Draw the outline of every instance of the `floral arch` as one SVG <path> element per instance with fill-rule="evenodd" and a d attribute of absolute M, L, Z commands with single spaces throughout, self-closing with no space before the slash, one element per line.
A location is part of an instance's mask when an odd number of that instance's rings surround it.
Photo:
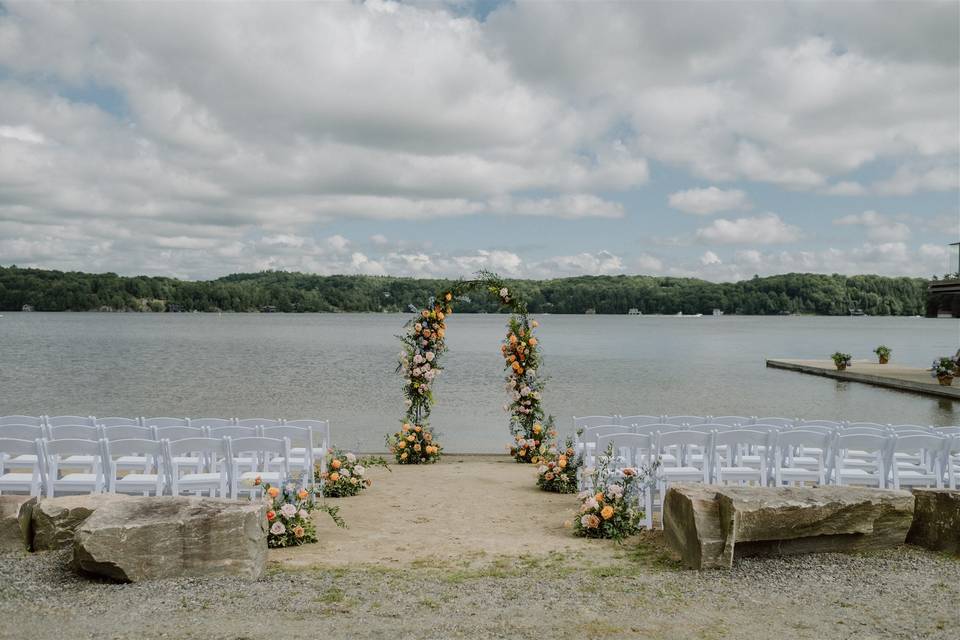
<path fill-rule="evenodd" d="M 398 336 L 402 343 L 397 372 L 403 376 L 406 409 L 400 430 L 387 437 L 387 444 L 399 464 L 419 464 L 439 461 L 443 449 L 434 437 L 428 420 L 434 400 L 432 384 L 443 370 L 442 360 L 447 348 L 445 342 L 446 318 L 453 313 L 455 304 L 466 292 L 482 290 L 496 297 L 510 312 L 507 334 L 501 346 L 510 402 L 504 407 L 511 414 L 510 429 L 513 439 L 509 450 L 517 462 L 538 462 L 556 436 L 551 417 L 543 424 L 544 414 L 540 401 L 545 379 L 538 373 L 541 362 L 539 344 L 534 332 L 539 323 L 529 318 L 526 304 L 521 297 L 511 294 L 508 287 L 496 274 L 480 271 L 474 280 L 460 280 L 430 299 L 426 307 L 419 310 L 411 306 L 416 315 L 405 324 L 405 334 Z"/>

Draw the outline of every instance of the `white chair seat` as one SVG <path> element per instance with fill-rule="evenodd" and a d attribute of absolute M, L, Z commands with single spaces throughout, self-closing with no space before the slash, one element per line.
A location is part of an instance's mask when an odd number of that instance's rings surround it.
<path fill-rule="evenodd" d="M 4 468 L 27 468 L 32 469 L 37 461 L 37 455 L 25 454 L 10 458 L 4 459 L 3 464 Z"/>
<path fill-rule="evenodd" d="M 0 475 L 0 491 L 5 487 L 19 487 L 24 486 L 28 489 L 33 481 L 33 473 L 11 472 Z"/>
<path fill-rule="evenodd" d="M 794 456 L 790 461 L 792 467 L 806 468 L 819 469 L 819 461 L 817 457 L 804 455 L 802 456 Z"/>
<path fill-rule="evenodd" d="M 804 446 L 800 447 L 801 455 L 806 456 L 822 456 L 824 452 L 821 448 L 815 447 L 810 447 Z"/>
<path fill-rule="evenodd" d="M 71 455 L 61 460 L 59 464 L 63 467 L 89 467 L 93 465 L 96 458 L 91 455 Z"/>
<path fill-rule="evenodd" d="M 121 485 L 153 483 L 154 485 L 158 479 L 158 474 L 130 473 L 122 477 L 117 479 L 116 484 Z"/>
<path fill-rule="evenodd" d="M 738 458 L 742 466 L 751 468 L 755 470 L 759 468 L 761 462 L 762 456 L 758 455 L 743 455 Z"/>
<path fill-rule="evenodd" d="M 819 480 L 819 473 L 817 469 L 812 469 L 792 467 L 782 467 L 780 470 L 781 477 L 793 480 L 798 479 L 806 479 Z"/>
<path fill-rule="evenodd" d="M 270 483 L 277 486 L 281 481 L 281 474 L 278 472 L 245 472 L 240 475 L 240 482 L 252 482 L 258 477 L 265 483 Z"/>
<path fill-rule="evenodd" d="M 119 468 L 142 468 L 146 466 L 147 462 L 147 458 L 144 456 L 137 456 L 132 455 L 128 456 L 124 456 L 118 457 L 115 461 L 115 465 Z"/>

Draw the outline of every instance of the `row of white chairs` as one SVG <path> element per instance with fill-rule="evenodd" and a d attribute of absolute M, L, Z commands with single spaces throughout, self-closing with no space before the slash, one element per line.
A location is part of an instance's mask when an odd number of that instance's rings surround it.
<path fill-rule="evenodd" d="M 810 426 L 844 429 L 863 427 L 886 428 L 896 430 L 927 431 L 947 435 L 960 434 L 960 426 L 948 426 L 940 427 L 916 425 L 896 425 L 871 422 L 841 421 L 781 417 L 773 416 L 762 417 L 752 416 L 728 416 L 664 415 L 660 416 L 646 415 L 601 415 L 573 417 L 574 432 L 592 427 L 605 425 L 638 426 L 654 425 L 693 426 L 709 424 L 733 427 L 749 427 L 753 425 L 770 425 L 779 427 L 798 428 Z"/>
<path fill-rule="evenodd" d="M 181 427 L 222 427 L 229 426 L 264 427 L 288 424 L 304 426 L 300 423 L 310 423 L 316 430 L 320 424 L 328 424 L 328 421 L 318 420 L 293 420 L 262 418 L 224 418 L 220 417 L 202 418 L 176 417 L 105 417 L 66 415 L 51 416 L 45 415 L 34 416 L 24 415 L 0 415 L 0 426 L 8 424 L 23 424 L 37 426 L 61 426 L 65 425 L 112 426 Z"/>
<path fill-rule="evenodd" d="M 657 471 L 654 485 L 644 492 L 647 527 L 651 526 L 655 502 L 662 506 L 664 495 L 672 482 L 755 484 L 759 486 L 812 483 L 818 485 L 855 485 L 899 489 L 905 487 L 926 486 L 958 488 L 960 484 L 960 437 L 920 433 L 901 435 L 886 433 L 863 434 L 831 433 L 803 429 L 775 430 L 735 429 L 726 431 L 683 430 L 647 433 L 623 432 L 600 435 L 596 442 L 598 455 L 604 455 L 611 445 L 614 452 L 613 467 L 646 466 L 659 459 L 661 466 Z M 830 452 L 828 465 L 823 452 Z"/>
<path fill-rule="evenodd" d="M 187 493 L 236 498 L 244 494 L 254 497 L 264 482 L 277 486 L 296 477 L 301 485 L 308 487 L 313 485 L 313 453 L 308 428 L 280 426 L 263 430 L 276 436 L 210 437 L 191 437 L 177 440 L 161 439 L 55 439 L 37 438 L 33 440 L 0 437 L 0 451 L 10 456 L 33 458 L 29 472 L 5 471 L 4 461 L 0 459 L 0 491 L 53 497 L 58 494 L 97 493 L 105 492 L 150 495 L 180 495 Z M 142 469 L 124 472 L 122 463 L 132 457 L 145 459 Z M 291 439 L 290 435 L 305 444 L 303 459 L 295 458 L 291 451 Z M 76 470 L 77 457 L 82 457 L 88 468 L 81 471 Z M 292 471 L 295 464 L 300 467 L 299 474 Z"/>

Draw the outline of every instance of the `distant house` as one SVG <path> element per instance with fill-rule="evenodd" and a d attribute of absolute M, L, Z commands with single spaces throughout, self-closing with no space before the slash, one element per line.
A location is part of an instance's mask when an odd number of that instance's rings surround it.
<path fill-rule="evenodd" d="M 585 311 L 585 314 L 590 315 L 592 315 L 596 313 L 596 311 L 594 308 L 590 308 Z"/>
<path fill-rule="evenodd" d="M 34 311 L 34 307 L 28 304 L 24 304 L 21 309 L 22 312 L 32 312 Z"/>
<path fill-rule="evenodd" d="M 630 308 L 628 312 L 628 315 L 642 315 L 642 314 L 638 308 Z"/>

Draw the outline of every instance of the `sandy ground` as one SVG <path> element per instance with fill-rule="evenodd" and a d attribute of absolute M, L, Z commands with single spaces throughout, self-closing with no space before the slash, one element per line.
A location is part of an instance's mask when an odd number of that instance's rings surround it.
<path fill-rule="evenodd" d="M 535 485 L 535 472 L 532 466 L 518 464 L 506 456 L 446 456 L 442 463 L 417 467 L 390 465 L 391 472 L 376 467 L 368 473 L 374 484 L 359 496 L 327 500 L 331 504 L 339 506 L 349 528 L 339 530 L 325 514 L 315 514 L 321 544 L 270 552 L 270 559 L 291 567 L 302 567 L 318 563 L 337 566 L 364 564 L 391 567 L 473 560 L 503 556 L 516 556 L 554 551 L 566 554 L 577 552 L 598 560 L 611 558 L 621 550 L 613 543 L 575 538 L 564 525 L 576 512 L 578 501 L 574 495 L 558 495 L 538 490 Z"/>

